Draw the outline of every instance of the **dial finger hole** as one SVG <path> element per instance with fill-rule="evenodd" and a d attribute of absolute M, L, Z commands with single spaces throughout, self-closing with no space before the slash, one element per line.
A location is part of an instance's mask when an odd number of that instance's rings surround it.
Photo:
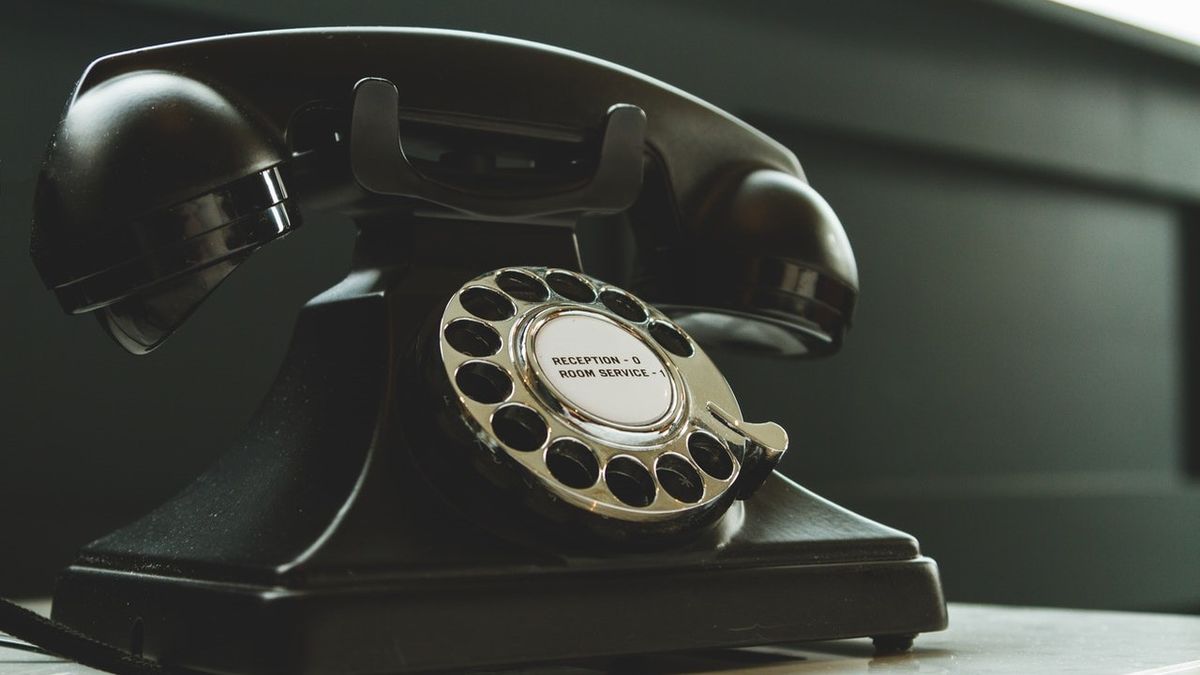
<path fill-rule="evenodd" d="M 733 461 L 728 450 L 718 439 L 704 432 L 694 432 L 688 439 L 687 444 L 689 452 L 696 463 L 704 472 L 719 480 L 728 479 L 733 473 Z"/>
<path fill-rule="evenodd" d="M 493 364 L 485 362 L 469 362 L 460 366 L 455 375 L 455 382 L 462 393 L 479 403 L 490 404 L 498 403 L 506 399 L 512 393 L 513 387 L 512 381 L 504 370 Z"/>
<path fill-rule="evenodd" d="M 588 488 L 595 484 L 599 477 L 599 464 L 592 450 L 579 441 L 563 438 L 551 444 L 547 452 L 546 463 L 551 474 L 560 482 L 569 487 L 580 489 Z"/>
<path fill-rule="evenodd" d="M 647 316 L 646 311 L 639 302 L 625 293 L 609 289 L 604 291 L 600 295 L 601 302 L 610 310 L 619 316 L 631 322 L 640 323 L 646 320 Z"/>
<path fill-rule="evenodd" d="M 530 274 L 513 270 L 508 270 L 499 274 L 496 279 L 496 284 L 509 295 L 520 300 L 530 302 L 538 302 L 546 300 L 549 296 L 549 291 L 544 283 L 539 279 Z"/>
<path fill-rule="evenodd" d="M 491 420 L 493 430 L 497 438 L 506 445 L 518 451 L 527 452 L 536 450 L 544 444 L 548 435 L 547 425 L 539 414 L 526 406 L 515 404 L 509 404 L 496 409 Z"/>
<path fill-rule="evenodd" d="M 656 341 L 666 350 L 680 357 L 690 357 L 694 352 L 691 342 L 679 329 L 667 323 L 656 321 L 649 326 L 649 331 Z"/>
<path fill-rule="evenodd" d="M 509 318 L 515 314 L 515 308 L 510 300 L 500 293 L 491 289 L 480 287 L 472 287 L 460 292 L 460 302 L 467 311 L 479 318 L 490 321 L 500 321 Z"/>
<path fill-rule="evenodd" d="M 666 454 L 659 458 L 656 464 L 655 474 L 659 482 L 667 493 L 679 501 L 686 503 L 696 503 L 703 497 L 703 482 L 698 470 L 682 456 L 673 454 Z"/>
<path fill-rule="evenodd" d="M 550 287 L 558 294 L 567 299 L 582 303 L 592 303 L 596 298 L 596 292 L 589 284 L 575 275 L 559 271 L 548 273 L 546 280 Z"/>
<path fill-rule="evenodd" d="M 636 507 L 645 507 L 653 502 L 656 490 L 654 481 L 648 470 L 638 461 L 629 457 L 618 457 L 611 460 L 605 468 L 605 481 L 613 495 L 625 504 Z"/>
<path fill-rule="evenodd" d="M 498 352 L 501 346 L 501 340 L 499 334 L 491 327 L 478 321 L 470 319 L 460 319 L 452 322 L 444 328 L 444 336 L 448 344 L 458 352 L 469 356 L 480 357 L 489 356 Z"/>

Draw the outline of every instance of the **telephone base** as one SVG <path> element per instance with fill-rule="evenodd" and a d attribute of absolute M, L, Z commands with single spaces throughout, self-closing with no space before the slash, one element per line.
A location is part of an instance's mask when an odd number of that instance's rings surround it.
<path fill-rule="evenodd" d="M 468 573 L 439 570 L 393 570 L 391 580 L 320 582 L 279 586 L 75 566 L 64 574 L 55 603 L 55 617 L 97 638 L 169 663 L 204 671 L 250 673 L 366 673 L 458 669 L 603 658 L 633 654 L 872 636 L 890 653 L 901 650 L 890 637 L 900 635 L 910 647 L 914 633 L 943 629 L 947 623 L 934 562 L 927 558 L 785 565 L 775 563 L 726 568 L 713 564 L 688 564 L 665 555 L 659 564 L 632 571 L 614 563 L 609 569 L 475 570 Z"/>
<path fill-rule="evenodd" d="M 475 489 L 447 490 L 446 482 L 469 484 L 466 476 L 432 476 L 418 459 L 440 448 L 423 446 L 413 429 L 431 416 L 412 413 L 422 394 L 411 359 L 417 330 L 455 287 L 485 269 L 528 262 L 578 269 L 573 234 L 560 228 L 520 229 L 512 226 L 459 270 L 445 264 L 422 268 L 369 258 L 370 252 L 404 250 L 388 243 L 396 228 L 364 229 L 364 238 L 384 237 L 361 246 L 360 270 L 303 309 L 280 374 L 241 441 L 183 492 L 145 517 L 88 546 L 59 579 L 52 617 L 103 642 L 171 665 L 200 671 L 251 673 L 371 673 L 498 666 L 669 651 L 856 637 L 910 636 L 946 627 L 947 619 L 937 568 L 910 536 L 852 513 L 774 473 L 750 500 L 735 503 L 716 526 L 696 538 L 651 549 L 615 548 L 571 540 L 537 529 L 528 513 L 484 500 L 485 509 L 469 508 Z M 463 252 L 429 235 L 422 258 Z M 465 235 L 440 222 L 434 234 L 451 239 Z M 489 237 L 488 228 L 463 224 L 472 238 Z"/>

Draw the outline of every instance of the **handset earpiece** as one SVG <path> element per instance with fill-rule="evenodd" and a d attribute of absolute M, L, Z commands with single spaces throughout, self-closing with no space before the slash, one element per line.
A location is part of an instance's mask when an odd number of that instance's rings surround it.
<path fill-rule="evenodd" d="M 197 80 L 162 70 L 143 70 L 117 76 L 79 93 L 67 108 L 39 178 L 35 200 L 31 254 L 42 277 L 69 313 L 96 312 L 102 325 L 125 349 L 144 354 L 163 342 L 221 282 L 255 249 L 289 232 L 300 222 L 288 196 L 280 166 L 288 155 L 280 135 L 226 95 Z"/>
<path fill-rule="evenodd" d="M 686 280 L 663 305 L 665 310 L 700 342 L 785 356 L 824 355 L 837 351 L 850 324 L 858 291 L 858 273 L 853 251 L 840 221 L 828 203 L 800 177 L 779 170 L 761 169 L 744 174 L 715 191 L 716 197 L 707 204 L 680 263 Z"/>

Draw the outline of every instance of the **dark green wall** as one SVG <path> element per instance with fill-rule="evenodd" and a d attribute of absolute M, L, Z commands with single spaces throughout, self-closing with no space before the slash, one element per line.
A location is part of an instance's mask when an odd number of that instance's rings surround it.
<path fill-rule="evenodd" d="M 799 481 L 867 514 L 914 533 L 941 563 L 951 600 L 1159 609 L 1200 609 L 1200 486 L 1183 471 L 1189 447 L 1191 303 L 1188 220 L 1200 195 L 1200 58 L 1196 50 L 1085 21 L 1033 2 L 875 1 L 746 3 L 662 1 L 485 3 L 451 2 L 366 3 L 166 0 L 107 4 L 48 2 L 10 5 L 0 26 L 0 87 L 13 98 L 0 126 L 0 263 L 12 319 L 0 356 L 6 410 L 0 445 L 0 505 L 9 555 L 0 557 L 0 592 L 45 592 L 75 546 L 133 516 L 185 484 L 235 436 L 274 373 L 298 305 L 344 271 L 352 233 L 347 222 L 311 219 L 297 235 L 266 249 L 238 273 L 167 348 L 139 360 L 122 354 L 87 319 L 64 317 L 38 283 L 26 253 L 29 200 L 38 159 L 71 85 L 89 59 L 112 50 L 236 29 L 329 24 L 423 25 L 482 30 L 549 42 L 613 60 L 666 80 L 739 114 L 796 149 L 813 183 L 839 211 L 858 253 L 864 294 L 846 352 L 827 362 L 782 364 L 718 354 L 751 415 L 785 422 L 797 440 L 783 468 Z"/>

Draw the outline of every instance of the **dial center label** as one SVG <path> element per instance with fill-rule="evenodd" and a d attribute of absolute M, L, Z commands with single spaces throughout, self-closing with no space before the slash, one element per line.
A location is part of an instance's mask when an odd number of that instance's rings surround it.
<path fill-rule="evenodd" d="M 658 356 L 637 337 L 603 318 L 585 314 L 564 314 L 550 319 L 537 330 L 533 342 L 533 354 L 549 385 L 560 398 L 595 417 L 623 425 L 638 426 L 658 421 L 671 409 L 673 395 L 671 380 Z"/>

